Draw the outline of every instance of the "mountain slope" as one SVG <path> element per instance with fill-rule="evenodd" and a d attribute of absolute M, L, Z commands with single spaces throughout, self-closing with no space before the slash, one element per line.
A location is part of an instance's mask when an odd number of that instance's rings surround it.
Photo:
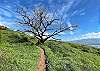
<path fill-rule="evenodd" d="M 100 71 L 100 49 L 92 48 L 88 46 L 75 44 L 63 42 L 50 40 L 51 41 L 47 41 L 44 45 L 40 45 L 45 49 L 46 55 L 48 66 L 47 70 L 50 71 Z M 10 30 L 0 30 L 0 61 L 0 71 L 35 71 L 36 66 L 39 58 L 39 54 L 40 52 L 38 47 L 34 45 L 36 43 L 36 39 L 27 35 L 24 34 L 24 33 L 12 31 Z"/>
<path fill-rule="evenodd" d="M 48 43 L 44 45 L 45 49 L 46 49 L 48 64 L 49 64 L 48 69 L 50 71 L 100 71 L 100 49 L 93 48 L 86 46 L 75 44 L 69 43 L 57 42 L 51 41 L 51 42 L 49 41 Z"/>
<path fill-rule="evenodd" d="M 70 42 L 82 44 L 95 45 L 100 45 L 100 38 L 94 38 L 92 39 L 85 39 L 72 41 Z"/>
<path fill-rule="evenodd" d="M 22 33 L 9 30 L 0 30 L 0 71 L 35 71 L 36 66 L 38 61 L 40 51 L 38 47 L 37 49 L 35 45 L 33 45 L 27 44 L 29 43 L 28 36 L 26 36 L 26 35 Z"/>

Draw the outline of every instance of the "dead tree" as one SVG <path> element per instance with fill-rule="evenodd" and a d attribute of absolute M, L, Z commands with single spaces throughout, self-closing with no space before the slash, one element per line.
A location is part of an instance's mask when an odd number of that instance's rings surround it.
<path fill-rule="evenodd" d="M 60 19 L 55 17 L 55 15 L 52 15 L 52 18 L 49 12 L 47 12 L 47 9 L 39 8 L 36 9 L 30 12 L 24 9 L 25 8 L 20 8 L 20 10 L 19 8 L 17 12 L 19 15 L 20 16 L 16 22 L 25 26 L 29 26 L 30 28 L 29 29 L 24 31 L 24 32 L 28 32 L 34 34 L 34 38 L 35 36 L 38 40 L 37 44 L 36 42 L 37 45 L 42 44 L 47 40 L 50 38 L 54 38 L 55 35 L 58 35 L 62 32 L 68 31 L 72 31 L 76 29 L 74 28 L 78 27 L 75 25 L 67 26 L 69 25 L 62 23 L 63 22 L 59 21 Z"/>

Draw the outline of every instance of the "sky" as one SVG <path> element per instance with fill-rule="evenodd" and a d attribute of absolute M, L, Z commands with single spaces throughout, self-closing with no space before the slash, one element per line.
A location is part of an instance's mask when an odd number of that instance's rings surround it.
<path fill-rule="evenodd" d="M 18 25 L 15 24 L 14 20 L 16 19 L 16 15 L 17 15 L 15 11 L 16 11 L 16 10 L 19 6 L 28 8 L 32 9 L 38 6 L 43 6 L 47 8 L 50 12 L 53 11 L 51 12 L 56 12 L 59 16 L 63 17 L 65 22 L 70 25 L 70 24 L 74 24 L 78 25 L 77 29 L 75 31 L 71 32 L 63 32 L 62 31 L 61 36 L 55 36 L 58 38 L 62 39 L 62 41 L 69 41 L 82 39 L 95 38 L 100 38 L 100 0 L 0 0 L 0 25 L 4 25 L 14 30 L 19 29 Z M 20 27 L 20 29 L 27 28 L 25 27 Z M 70 15 L 70 17 L 67 16 Z"/>

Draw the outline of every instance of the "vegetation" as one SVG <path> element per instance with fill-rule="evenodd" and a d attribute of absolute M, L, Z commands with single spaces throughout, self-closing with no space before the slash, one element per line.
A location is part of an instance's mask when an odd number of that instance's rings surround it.
<path fill-rule="evenodd" d="M 9 30 L 0 30 L 0 71 L 35 71 L 36 66 L 38 61 L 39 55 L 39 48 L 37 48 L 37 46 L 30 44 L 29 43 L 29 37 L 22 33 L 16 32 Z"/>
<path fill-rule="evenodd" d="M 52 41 L 50 41 L 46 43 L 43 47 L 45 48 L 48 62 L 48 71 L 100 71 L 100 49 L 92 48 L 87 46 L 75 44 L 60 42 Z"/>
<path fill-rule="evenodd" d="M 47 70 L 50 71 L 100 71 L 100 49 L 92 48 L 88 46 L 76 44 L 69 43 L 57 41 L 53 41 L 53 40 L 51 41 L 46 41 L 44 45 L 40 45 L 45 49 L 47 60 L 48 65 Z M 41 49 L 34 45 L 38 41 L 33 37 L 31 37 L 20 32 L 12 31 L 8 29 L 6 30 L 0 30 L 0 62 L 0 71 L 35 71 L 39 57 L 39 49 Z"/>

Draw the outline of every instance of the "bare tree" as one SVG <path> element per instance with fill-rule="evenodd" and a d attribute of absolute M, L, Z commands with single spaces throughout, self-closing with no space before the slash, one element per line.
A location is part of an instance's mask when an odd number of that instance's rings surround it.
<path fill-rule="evenodd" d="M 24 9 L 25 8 L 21 8 L 19 9 L 18 9 L 17 13 L 20 15 L 19 20 L 18 18 L 17 23 L 22 24 L 26 26 L 27 26 L 31 27 L 27 30 L 25 30 L 25 32 L 29 32 L 33 34 L 34 34 L 34 35 L 38 40 L 37 44 L 36 42 L 37 45 L 42 44 L 47 40 L 50 38 L 54 38 L 55 35 L 59 35 L 61 32 L 65 32 L 67 29 L 67 31 L 71 31 L 76 30 L 74 29 L 78 26 L 74 25 L 69 26 L 66 24 L 61 22 L 59 18 L 56 18 L 54 14 L 52 15 L 51 16 L 49 12 L 47 12 L 47 9 L 42 8 L 38 8 L 30 12 Z"/>

